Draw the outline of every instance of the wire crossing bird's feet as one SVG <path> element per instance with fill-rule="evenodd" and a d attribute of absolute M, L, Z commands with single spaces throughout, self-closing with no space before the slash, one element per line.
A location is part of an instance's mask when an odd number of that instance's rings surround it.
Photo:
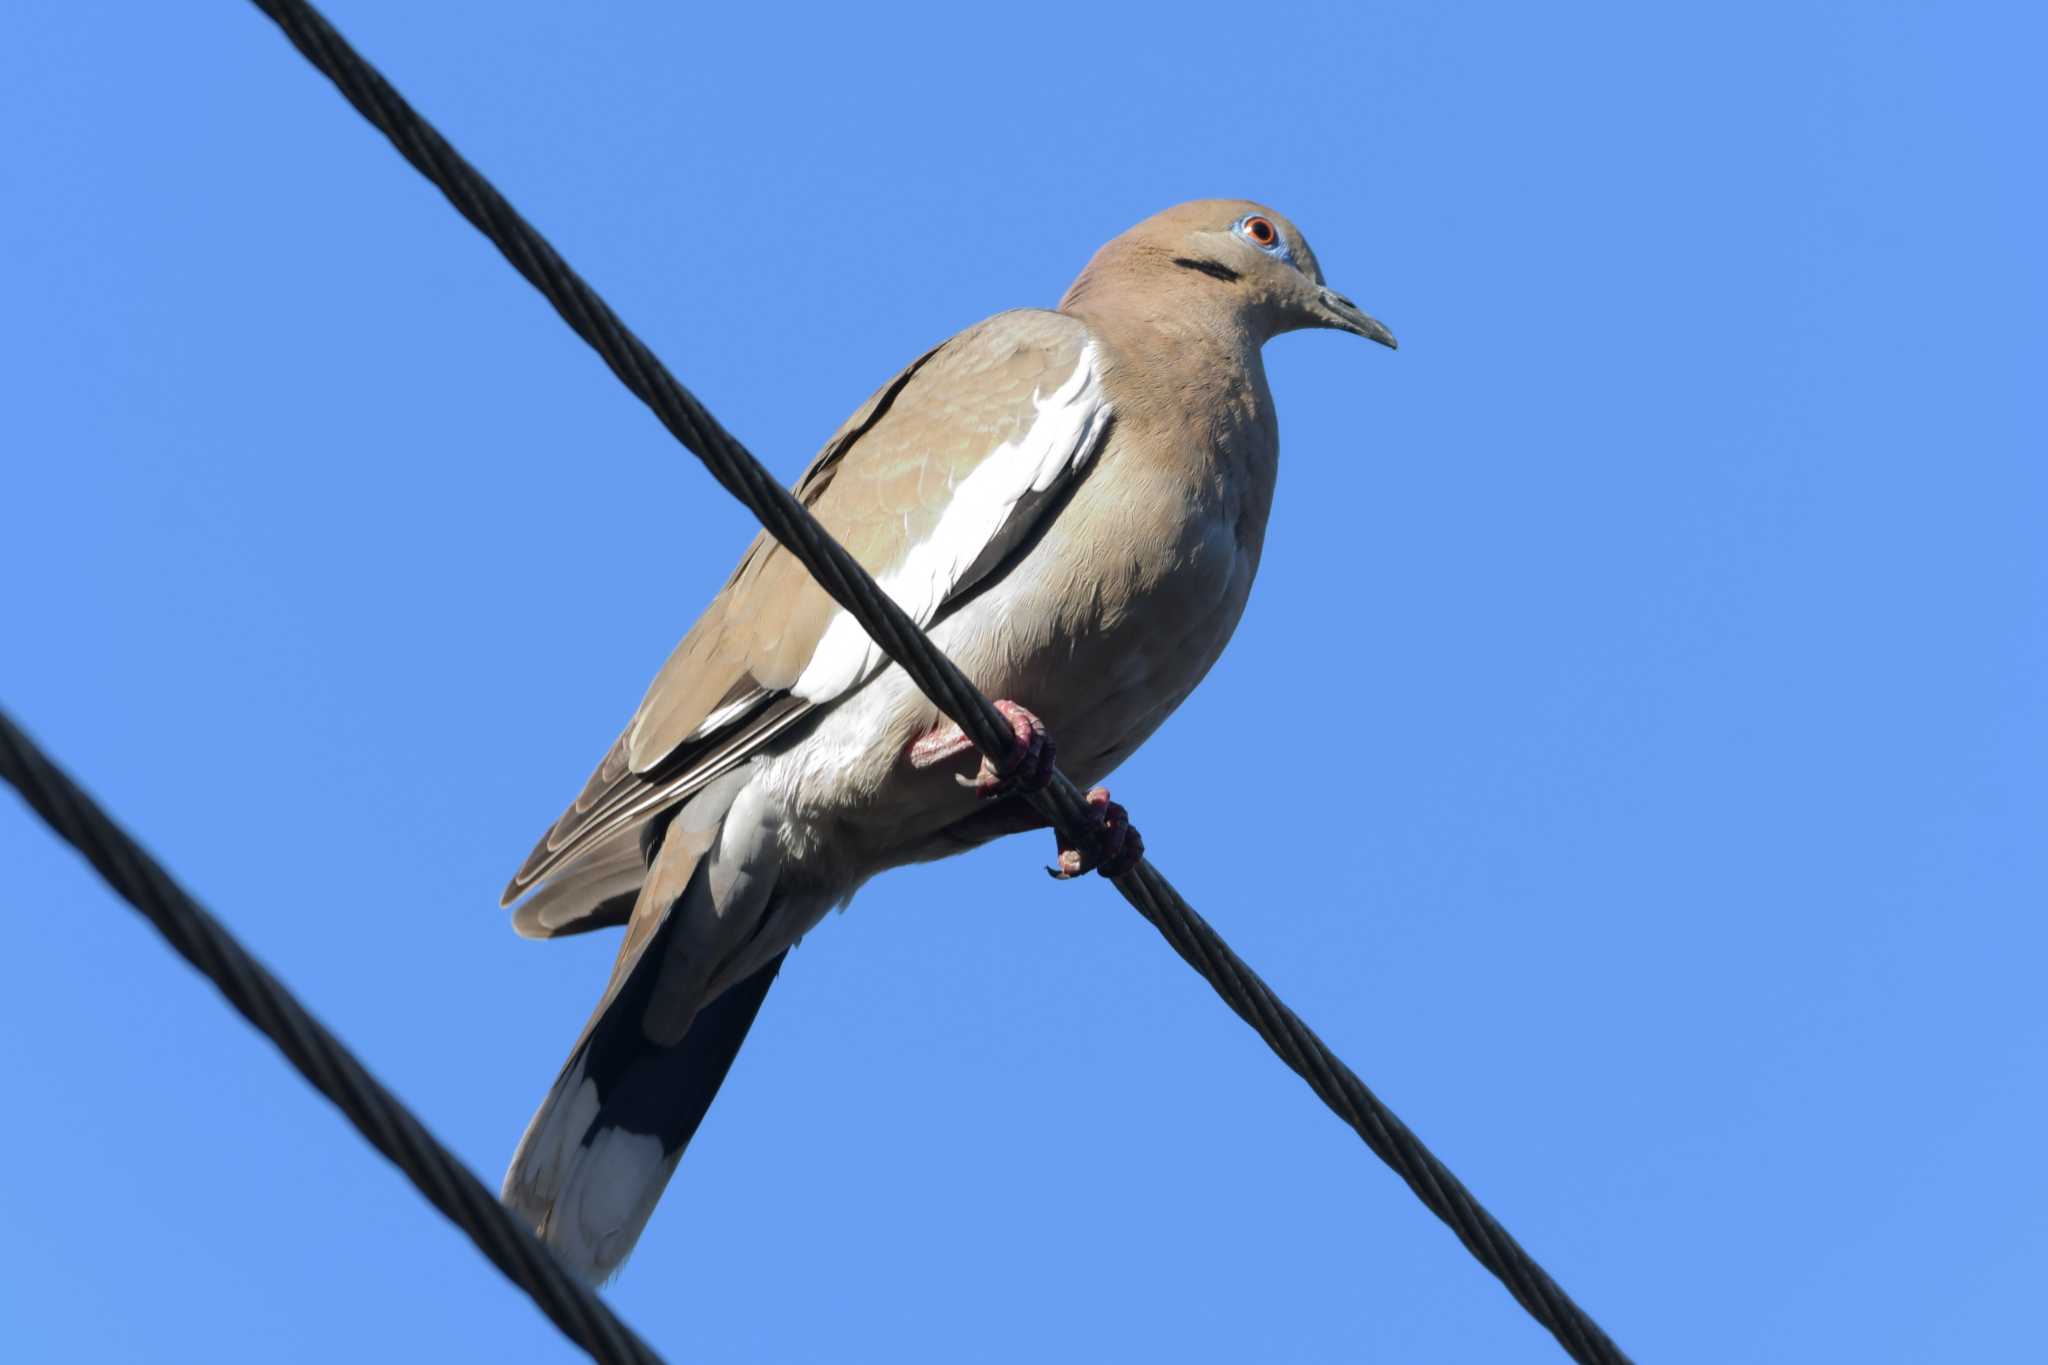
<path fill-rule="evenodd" d="M 1085 800 L 1098 817 L 1099 823 L 1092 851 L 1076 847 L 1056 831 L 1059 848 L 1059 864 L 1046 870 L 1055 880 L 1075 879 L 1091 869 L 1112 880 L 1133 869 L 1143 857 L 1145 844 L 1138 830 L 1131 825 L 1125 807 L 1111 800 L 1108 788 L 1098 787 L 1088 792 Z"/>
<path fill-rule="evenodd" d="M 1055 771 L 1055 745 L 1042 722 L 1027 708 L 1006 699 L 992 703 L 1013 727 L 1014 746 L 1006 762 L 999 768 L 984 756 L 977 776 L 956 778 L 962 785 L 972 787 L 983 800 L 990 800 L 1014 794 L 1026 794 L 1044 789 Z M 913 768 L 925 769 L 973 749 L 973 744 L 954 723 L 947 721 L 912 743 L 907 755 Z"/>

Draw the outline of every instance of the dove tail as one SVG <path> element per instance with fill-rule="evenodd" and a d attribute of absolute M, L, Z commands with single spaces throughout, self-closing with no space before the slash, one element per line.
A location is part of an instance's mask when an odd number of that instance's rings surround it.
<path fill-rule="evenodd" d="M 581 1279 L 595 1286 L 614 1273 L 633 1249 L 686 1146 L 705 1117 L 786 955 L 786 951 L 701 1009 L 680 1041 L 665 1048 L 649 1040 L 639 1027 L 653 971 L 633 973 L 650 980 L 626 983 L 579 1044 L 522 1137 L 504 1181 L 501 1197 Z"/>

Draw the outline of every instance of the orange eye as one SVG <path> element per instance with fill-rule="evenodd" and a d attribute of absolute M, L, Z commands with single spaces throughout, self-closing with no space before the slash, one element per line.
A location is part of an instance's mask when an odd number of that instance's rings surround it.
<path fill-rule="evenodd" d="M 1274 224 L 1266 217 L 1254 215 L 1245 219 L 1240 228 L 1252 242 L 1261 247 L 1271 247 L 1279 242 L 1279 234 Z"/>

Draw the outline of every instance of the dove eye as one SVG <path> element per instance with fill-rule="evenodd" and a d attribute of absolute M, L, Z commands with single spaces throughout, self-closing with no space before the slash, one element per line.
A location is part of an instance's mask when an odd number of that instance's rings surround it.
<path fill-rule="evenodd" d="M 1263 249 L 1270 249 L 1279 244 L 1280 236 L 1276 227 L 1270 219 L 1257 215 L 1251 215 L 1242 220 L 1239 225 L 1239 231 L 1255 245 Z"/>

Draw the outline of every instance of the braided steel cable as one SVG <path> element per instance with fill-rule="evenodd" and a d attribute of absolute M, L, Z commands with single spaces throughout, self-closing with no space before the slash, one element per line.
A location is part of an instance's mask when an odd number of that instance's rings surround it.
<path fill-rule="evenodd" d="M 252 0 L 365 117 L 477 227 L 731 494 L 738 498 L 993 763 L 1009 761 L 1014 733 L 1001 714 L 789 492 L 713 418 L 545 239 L 304 0 Z M 1610 1365 L 1627 1360 L 1617 1346 L 1417 1138 L 1256 975 L 1148 861 L 1115 879 L 1118 889 L 1225 1001 L 1386 1162 L 1576 1360 Z M 1082 793 L 1057 772 L 1048 787 L 1030 797 L 1033 805 L 1076 845 L 1090 847 L 1098 825 Z"/>
<path fill-rule="evenodd" d="M 727 490 L 740 499 L 986 756 L 1007 762 L 1014 742 L 1009 724 L 797 500 L 711 417 L 555 250 L 303 0 L 254 0 L 311 62 L 485 235 Z M 1622 1352 L 1424 1145 L 1249 968 L 1149 862 L 1142 861 L 1115 881 L 1118 889 L 1225 1001 L 1386 1162 L 1577 1361 L 1626 1362 Z M 104 817 L 100 819 L 129 851 L 109 865 L 48 812 L 53 807 L 24 785 L 33 805 L 64 833 L 272 1038 L 395 1161 L 389 1115 L 357 1112 L 326 1082 L 334 1078 L 302 1059 L 302 1026 L 319 1027 L 299 1010 L 297 1020 L 245 1004 L 247 977 L 291 999 Z M 197 953 L 179 938 L 191 925 L 168 922 L 108 870 L 134 861 L 155 874 L 138 885 L 160 905 L 176 897 L 237 957 Z M 1080 791 L 1057 773 L 1050 784 L 1029 799 L 1077 846 L 1089 846 L 1097 824 Z M 453 1209 L 445 1177 L 438 1188 L 407 1166 L 416 1183 L 516 1280 L 512 1260 Z M 376 1085 L 323 1029 L 318 1035 L 369 1087 Z M 26 741 L 8 724 L 10 781 L 15 779 L 12 747 Z M 542 1307 L 580 1342 L 588 1342 L 545 1302 Z M 456 1164 L 460 1177 L 481 1194 L 481 1187 Z"/>
<path fill-rule="evenodd" d="M 51 761 L 5 713 L 0 711 L 0 773 L 47 824 L 85 857 L 112 889 L 147 917 L 179 953 L 215 983 L 229 1003 L 271 1040 L 306 1080 L 336 1105 L 362 1135 L 390 1161 L 573 1341 L 604 1365 L 660 1365 L 660 1359 L 594 1293 L 572 1277 L 544 1245 L 258 961 L 64 771 Z"/>

